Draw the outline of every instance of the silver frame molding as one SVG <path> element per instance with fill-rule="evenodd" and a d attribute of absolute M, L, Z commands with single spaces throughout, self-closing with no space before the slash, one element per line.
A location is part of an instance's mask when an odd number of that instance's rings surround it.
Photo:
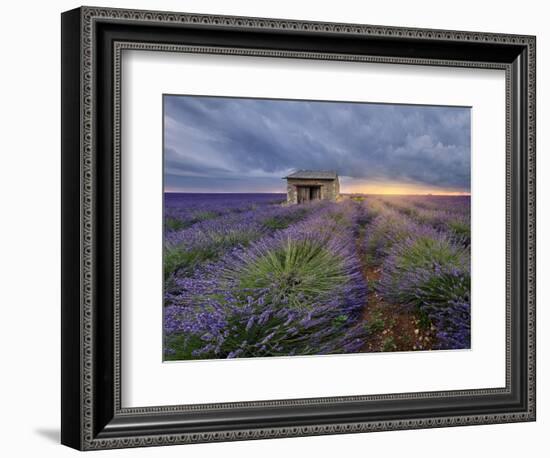
<path fill-rule="evenodd" d="M 82 7 L 63 14 L 63 228 L 62 381 L 62 443 L 83 450 L 239 440 L 529 421 L 535 420 L 535 115 L 535 37 L 529 36 L 256 18 Z M 127 408 L 121 407 L 120 218 L 121 143 L 120 134 L 121 57 L 124 50 L 217 54 L 438 66 L 501 69 L 506 73 L 506 387 L 490 389 L 230 403 Z M 431 43 L 447 44 L 449 50 L 458 49 L 453 57 L 417 57 L 368 53 L 283 49 L 216 44 L 197 44 L 199 40 L 216 42 L 217 31 L 229 37 L 263 36 L 307 39 L 314 37 L 324 40 L 319 46 L 331 48 L 333 39 L 351 38 L 387 43 L 386 49 L 391 50 L 391 43 L 406 40 L 429 47 Z M 463 398 L 465 403 L 490 396 L 519 396 L 517 409 L 446 415 L 440 412 L 408 416 L 400 413 L 394 418 L 362 414 L 360 406 L 405 401 L 420 404 L 427 401 Z M 260 411 L 276 419 L 279 409 L 301 409 L 306 413 L 323 406 L 345 409 L 350 414 L 343 422 L 338 415 L 317 422 L 274 421 L 268 426 L 245 427 L 231 418 L 232 412 Z M 470 60 L 463 52 L 476 46 L 503 50 L 500 61 Z M 514 336 L 521 337 L 524 356 L 518 355 L 513 344 Z M 150 30 L 145 38 L 136 41 L 133 28 Z M 172 40 L 179 32 L 192 34 L 182 38 L 190 44 L 178 44 Z M 109 124 L 102 123 L 101 110 L 111 111 L 112 117 Z M 109 266 L 100 265 L 98 253 L 108 253 Z M 193 421 L 210 420 L 212 427 L 195 427 Z M 163 28 L 174 32 L 169 41 L 158 31 Z M 511 61 L 505 56 L 518 49 L 518 57 Z M 511 283 L 520 268 L 517 288 Z M 513 304 L 523 304 L 520 316 Z M 162 423 L 162 430 L 155 429 L 154 423 Z M 111 342 L 103 351 L 104 340 Z"/>

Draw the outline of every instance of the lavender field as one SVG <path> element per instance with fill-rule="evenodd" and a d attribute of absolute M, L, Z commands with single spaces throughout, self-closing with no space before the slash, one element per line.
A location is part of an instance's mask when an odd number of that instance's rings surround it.
<path fill-rule="evenodd" d="M 342 195 L 338 202 L 316 201 L 299 205 L 286 205 L 284 194 L 187 194 L 165 193 L 164 283 L 164 360 L 217 359 L 247 357 L 335 354 L 365 352 L 464 349 L 470 346 L 470 196 L 400 196 Z"/>

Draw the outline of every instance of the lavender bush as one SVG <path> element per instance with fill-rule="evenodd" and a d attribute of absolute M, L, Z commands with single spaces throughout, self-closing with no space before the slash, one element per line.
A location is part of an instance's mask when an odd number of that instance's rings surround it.
<path fill-rule="evenodd" d="M 353 230 L 357 213 L 354 204 L 323 209 L 304 221 L 254 242 L 247 248 L 232 250 L 218 262 L 205 267 L 195 278 L 179 281 L 180 295 L 173 298 L 165 313 L 166 357 L 177 359 L 184 357 L 227 358 L 239 356 L 269 356 L 285 354 L 313 354 L 349 352 L 358 351 L 365 341 L 366 327 L 356 322 L 357 315 L 366 302 L 366 285 L 354 247 Z"/>
<path fill-rule="evenodd" d="M 315 207 L 320 204 L 313 204 L 307 207 L 282 207 L 278 205 L 266 205 L 257 210 L 250 210 L 236 214 L 232 213 L 213 219 L 200 222 L 186 229 L 168 232 L 165 236 L 164 265 L 165 279 L 178 271 L 185 275 L 190 274 L 199 265 L 219 258 L 229 249 L 239 246 L 246 246 L 251 242 L 278 229 L 286 227 L 302 219 Z"/>
<path fill-rule="evenodd" d="M 418 225 L 402 214 L 392 209 L 385 207 L 379 202 L 368 202 L 374 208 L 377 216 L 373 220 L 366 229 L 365 246 L 365 250 L 368 255 L 368 262 L 373 265 L 379 265 L 386 256 L 393 245 L 394 244 L 408 237 L 410 233 L 418 229 Z"/>
<path fill-rule="evenodd" d="M 429 321 L 437 330 L 438 341 L 435 348 L 464 348 L 469 346 L 469 332 L 470 266 L 469 250 L 458 244 L 447 233 L 434 231 L 431 227 L 417 226 L 417 232 L 411 232 L 407 238 L 393 245 L 384 263 L 383 271 L 379 284 L 379 290 L 386 300 L 405 306 L 412 306 L 427 317 Z"/>

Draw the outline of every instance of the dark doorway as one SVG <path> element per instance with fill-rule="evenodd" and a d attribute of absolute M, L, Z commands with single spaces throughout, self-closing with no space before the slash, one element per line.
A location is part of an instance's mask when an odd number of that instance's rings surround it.
<path fill-rule="evenodd" d="M 313 200 L 321 200 L 321 186 L 297 186 L 297 200 L 299 204 Z"/>

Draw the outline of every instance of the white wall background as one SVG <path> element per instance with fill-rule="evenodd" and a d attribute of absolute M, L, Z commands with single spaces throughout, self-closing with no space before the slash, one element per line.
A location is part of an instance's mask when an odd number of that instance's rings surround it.
<path fill-rule="evenodd" d="M 73 456 L 77 453 L 59 445 L 60 297 L 60 12 L 79 6 L 76 1 L 60 0 L 54 3 L 33 1 L 2 4 L 0 94 L 0 197 L 1 201 L 0 248 L 0 347 L 2 362 L 0 369 L 0 452 L 4 456 Z M 550 204 L 550 161 L 547 154 L 550 138 L 544 127 L 550 122 L 550 96 L 546 82 L 550 79 L 548 14 L 542 1 L 518 0 L 445 2 L 428 0 L 372 2 L 310 0 L 306 1 L 281 0 L 260 2 L 252 0 L 131 0 L 99 1 L 94 4 L 103 6 L 302 19 L 527 34 L 538 35 L 538 280 L 538 421 L 533 423 L 306 438 L 285 439 L 103 452 L 109 456 L 167 456 L 214 457 L 299 456 L 303 454 L 319 456 L 358 455 L 428 457 L 434 456 L 461 457 L 488 454 L 502 457 L 543 456 L 550 424 L 549 368 L 550 334 L 543 331 L 550 323 L 550 314 L 546 306 L 550 298 L 550 253 L 548 208 Z"/>

